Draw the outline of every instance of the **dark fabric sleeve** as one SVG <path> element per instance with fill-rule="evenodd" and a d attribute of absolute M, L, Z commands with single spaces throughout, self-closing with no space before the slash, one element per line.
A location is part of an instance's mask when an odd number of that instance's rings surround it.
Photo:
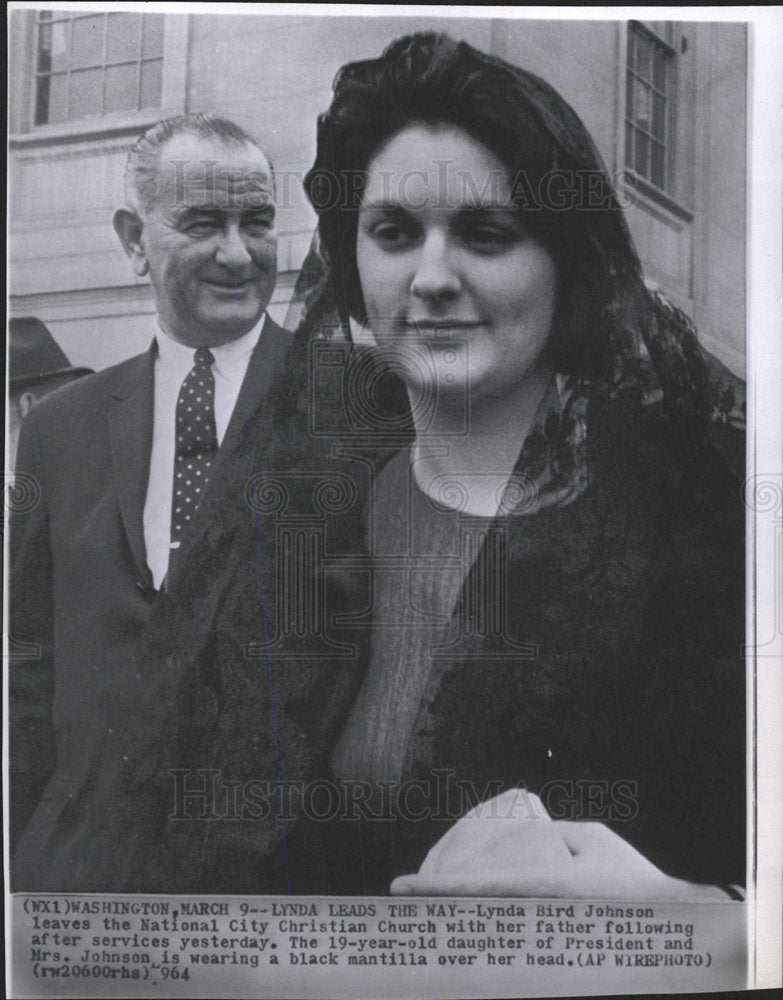
<path fill-rule="evenodd" d="M 640 764 L 639 800 L 641 814 L 647 809 L 657 820 L 638 827 L 636 846 L 667 873 L 691 881 L 714 884 L 745 883 L 745 749 L 744 568 L 744 514 L 739 481 L 706 429 L 703 435 L 691 434 L 660 421 L 639 460 L 648 462 L 646 480 L 659 501 L 657 574 L 651 579 L 644 623 L 639 679 L 646 699 L 636 717 L 637 751 Z"/>
<path fill-rule="evenodd" d="M 54 767 L 55 745 L 51 714 L 54 686 L 52 561 L 49 520 L 44 490 L 36 414 L 33 410 L 23 421 L 13 485 L 9 495 L 11 568 L 9 594 L 9 756 L 10 840 L 12 849 L 35 808 Z"/>

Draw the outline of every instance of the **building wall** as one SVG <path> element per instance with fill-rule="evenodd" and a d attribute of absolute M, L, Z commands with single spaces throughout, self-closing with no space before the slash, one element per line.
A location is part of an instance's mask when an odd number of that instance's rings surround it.
<path fill-rule="evenodd" d="M 739 25 L 721 25 L 704 23 L 697 26 L 698 51 L 696 86 L 700 102 L 698 112 L 687 125 L 693 130 L 696 164 L 695 176 L 704 181 L 695 187 L 694 286 L 695 315 L 704 331 L 703 342 L 737 372 L 744 375 L 746 305 L 746 137 L 747 79 L 744 53 L 745 29 Z"/>
<path fill-rule="evenodd" d="M 189 111 L 220 112 L 258 136 L 274 162 L 279 182 L 280 279 L 270 311 L 281 321 L 315 222 L 300 185 L 315 153 L 315 116 L 328 105 L 332 78 L 343 62 L 377 55 L 389 41 L 409 31 L 440 28 L 542 75 L 566 97 L 585 121 L 612 172 L 622 170 L 626 27 L 624 23 L 382 17 L 297 17 L 208 14 L 167 16 L 163 111 L 30 128 L 34 36 L 32 12 L 15 11 L 11 19 L 10 121 L 13 133 L 10 163 L 11 313 L 44 319 L 73 362 L 99 368 L 146 348 L 155 319 L 149 284 L 134 277 L 110 225 L 112 211 L 122 203 L 122 172 L 126 151 L 143 128 L 162 114 Z M 706 344 L 740 375 L 744 365 L 745 29 L 743 25 L 681 25 L 687 47 L 678 55 L 677 186 L 670 199 L 634 189 L 628 216 L 648 277 L 694 315 Z"/>

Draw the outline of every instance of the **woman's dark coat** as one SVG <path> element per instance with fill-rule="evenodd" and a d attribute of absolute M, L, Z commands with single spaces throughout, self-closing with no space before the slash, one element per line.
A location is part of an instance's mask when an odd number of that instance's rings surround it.
<path fill-rule="evenodd" d="M 435 660 L 407 756 L 403 781 L 423 781 L 425 819 L 378 822 L 356 807 L 341 818 L 328 760 L 359 685 L 368 650 L 368 631 L 349 624 L 368 620 L 371 574 L 363 526 L 372 476 L 402 443 L 398 422 L 390 436 L 363 425 L 343 379 L 350 350 L 335 343 L 329 363 L 313 367 L 297 395 L 282 383 L 236 459 L 233 502 L 205 517 L 175 587 L 149 626 L 144 674 L 150 693 L 145 723 L 147 738 L 127 748 L 121 806 L 128 818 L 129 845 L 112 877 L 114 889 L 180 892 L 385 892 L 392 877 L 417 869 L 427 851 L 460 814 L 478 800 L 518 784 L 538 793 L 554 818 L 603 821 L 671 876 L 707 883 L 743 882 L 745 869 L 744 534 L 739 482 L 700 423 L 665 414 L 660 403 L 643 408 L 633 391 L 592 403 L 587 446 L 591 484 L 573 503 L 497 524 L 506 554 L 508 609 L 498 635 L 487 636 L 471 620 L 469 575 L 454 614 L 455 655 Z M 534 654 L 514 655 L 514 644 L 533 644 Z M 293 590 L 301 596 L 291 605 L 283 595 Z"/>

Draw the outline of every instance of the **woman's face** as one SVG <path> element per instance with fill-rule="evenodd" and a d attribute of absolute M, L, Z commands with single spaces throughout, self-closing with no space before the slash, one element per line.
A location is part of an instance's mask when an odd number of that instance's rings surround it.
<path fill-rule="evenodd" d="M 522 379 L 534 369 L 549 336 L 555 307 L 557 278 L 553 257 L 527 231 L 512 201 L 508 171 L 498 156 L 457 126 L 412 124 L 390 138 L 371 159 L 358 221 L 357 264 L 369 325 L 385 356 L 412 388 L 436 387 L 444 397 L 469 390 L 471 402 L 501 397 L 518 388 Z"/>

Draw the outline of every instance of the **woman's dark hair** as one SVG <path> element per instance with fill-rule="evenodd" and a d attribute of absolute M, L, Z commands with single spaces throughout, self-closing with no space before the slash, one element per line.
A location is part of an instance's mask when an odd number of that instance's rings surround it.
<path fill-rule="evenodd" d="M 559 273 L 559 303 L 549 347 L 554 363 L 562 372 L 606 378 L 620 347 L 616 337 L 626 338 L 635 324 L 619 314 L 607 325 L 607 311 L 618 312 L 618 287 L 633 292 L 621 313 L 643 290 L 638 260 L 607 171 L 583 123 L 556 91 L 538 77 L 439 33 L 409 35 L 392 43 L 379 58 L 345 65 L 336 76 L 331 107 L 319 117 L 316 161 L 305 179 L 305 189 L 319 217 L 320 246 L 330 265 L 332 291 L 340 316 L 366 322 L 356 260 L 357 219 L 366 170 L 374 154 L 384 142 L 411 123 L 456 125 L 492 150 L 508 167 L 514 201 L 524 215 L 526 228 L 553 256 Z"/>

